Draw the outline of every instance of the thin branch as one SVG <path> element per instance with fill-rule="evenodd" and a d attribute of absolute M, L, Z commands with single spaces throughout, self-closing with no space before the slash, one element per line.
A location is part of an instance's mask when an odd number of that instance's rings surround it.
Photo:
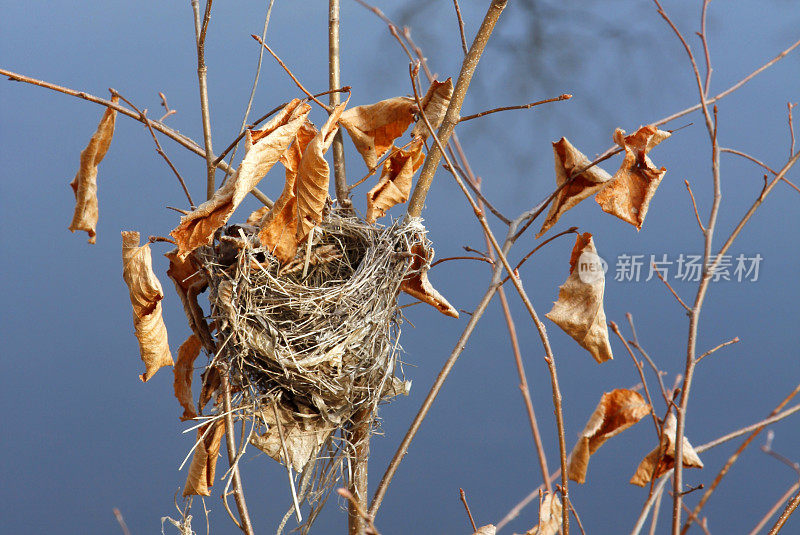
<path fill-rule="evenodd" d="M 497 241 L 490 228 L 483 212 L 475 202 L 460 176 L 454 172 L 453 176 L 466 198 L 483 229 L 484 233 L 491 243 L 504 267 L 511 277 L 513 283 L 531 318 L 535 325 L 546 355 L 545 359 L 550 373 L 552 393 L 558 431 L 562 478 L 562 500 L 565 506 L 562 510 L 562 528 L 565 535 L 569 535 L 568 483 L 566 466 L 567 460 L 563 415 L 562 398 L 558 382 L 555 360 L 545 328 L 533 306 L 519 278 L 514 273 L 508 261 L 504 248 Z M 450 167 L 454 167 L 447 154 L 441 141 L 429 121 L 423 109 L 414 79 L 417 70 L 410 67 L 410 71 L 415 98 L 422 119 L 440 152 L 440 156 L 444 158 Z M 508 237 L 505 243 L 510 243 Z M 509 230 L 514 231 L 513 225 Z"/>
<path fill-rule="evenodd" d="M 579 516 L 571 500 L 568 503 L 568 505 L 569 509 L 575 518 L 577 524 L 580 531 L 582 535 L 586 535 L 586 533 L 583 526 Z"/>
<path fill-rule="evenodd" d="M 523 109 L 529 109 L 542 104 L 567 100 L 572 98 L 572 94 L 562 94 L 560 96 L 534 102 L 528 104 L 494 108 L 486 111 L 471 115 L 461 117 L 458 122 L 463 122 L 482 117 L 491 114 L 504 111 Z"/>
<path fill-rule="evenodd" d="M 309 92 L 295 76 L 289 68 L 261 38 L 254 34 L 251 34 L 251 37 L 262 45 L 275 59 L 300 89 L 304 93 L 312 100 L 324 109 L 330 113 L 332 112 L 333 108 L 319 101 L 314 95 Z"/>
<path fill-rule="evenodd" d="M 430 267 L 432 268 L 439 264 L 443 262 L 455 260 L 468 260 L 481 261 L 489 263 L 490 265 L 494 265 L 494 261 L 489 258 L 485 257 L 463 256 L 454 256 L 440 259 L 432 263 Z"/>
<path fill-rule="evenodd" d="M 703 0 L 701 16 L 701 29 L 698 35 L 700 37 L 703 48 L 704 54 L 706 71 L 705 82 L 703 86 L 703 91 L 704 95 L 707 95 L 710 89 L 710 82 L 713 69 L 711 63 L 710 54 L 706 29 L 707 11 L 710 0 Z"/>
<path fill-rule="evenodd" d="M 340 88 L 340 47 L 339 43 L 340 37 L 340 0 L 329 0 L 328 34 L 329 56 L 329 89 Z M 352 207 L 349 197 L 349 189 L 346 182 L 346 174 L 343 137 L 342 129 L 339 129 L 335 135 L 331 148 L 333 156 L 334 179 L 337 202 L 341 207 Z M 340 103 L 340 96 L 338 92 L 331 92 L 328 104 L 333 108 Z"/>
<path fill-rule="evenodd" d="M 615 322 L 611 321 L 609 325 L 614 333 L 618 336 L 620 340 L 623 344 L 634 363 L 641 380 L 647 401 L 651 409 L 650 411 L 657 436 L 660 437 L 662 433 L 661 425 L 655 413 L 655 409 L 649 390 L 644 374 L 642 364 L 637 359 Z"/>
<path fill-rule="evenodd" d="M 762 426 L 755 429 L 742 443 L 726 462 L 693 510 L 694 515 L 698 515 L 714 491 L 728 472 L 732 466 L 738 459 L 741 454 L 747 447 L 761 432 L 766 427 Z M 780 412 L 789 402 L 792 398 L 800 392 L 800 384 L 798 384 L 771 412 L 769 416 L 774 416 Z M 691 520 L 687 520 L 681 531 L 681 535 L 686 535 L 691 524 Z"/>
<path fill-rule="evenodd" d="M 475 38 L 462 64 L 461 70 L 455 85 L 449 105 L 437 136 L 443 144 L 448 142 L 458 121 L 459 114 L 467 91 L 479 61 L 488 42 L 495 25 L 506 5 L 507 0 L 492 0 Z M 426 196 L 429 190 L 436 170 L 442 158 L 444 150 L 438 148 L 438 144 L 429 151 L 416 185 L 409 201 L 407 213 L 409 217 L 420 217 Z"/>
<path fill-rule="evenodd" d="M 710 355 L 720 349 L 729 345 L 737 343 L 740 341 L 738 337 L 736 337 L 728 341 L 722 343 L 707 351 L 698 357 L 695 362 L 699 362 L 705 357 Z"/>
<path fill-rule="evenodd" d="M 672 294 L 677 300 L 684 308 L 687 312 L 691 313 L 692 309 L 688 306 L 676 292 L 674 289 L 657 268 L 654 262 L 651 262 L 651 265 L 655 272 L 658 278 L 665 284 Z"/>
<path fill-rule="evenodd" d="M 800 411 L 800 404 L 798 404 L 761 421 L 743 428 L 739 429 L 700 446 L 695 447 L 696 453 L 702 453 L 725 442 L 726 442 L 755 430 L 761 429 L 765 426 L 775 423 L 784 419 L 791 415 Z"/>
<path fill-rule="evenodd" d="M 208 97 L 207 74 L 207 68 L 204 55 L 206 34 L 213 0 L 206 0 L 205 11 L 202 22 L 200 21 L 199 0 L 191 0 L 191 5 L 194 17 L 197 55 L 197 69 L 203 132 L 205 148 L 205 156 L 207 164 L 207 199 L 211 198 L 215 190 L 215 171 L 212 142 L 210 115 L 210 107 Z"/>
<path fill-rule="evenodd" d="M 578 227 L 573 226 L 545 240 L 539 244 L 522 258 L 514 268 L 514 272 L 517 272 L 526 261 L 541 248 L 561 236 L 569 234 L 577 234 Z M 507 279 L 502 282 L 505 283 Z"/>
<path fill-rule="evenodd" d="M 119 509 L 115 507 L 113 509 L 113 513 L 124 535 L 131 535 L 130 531 Z"/>
<path fill-rule="evenodd" d="M 665 385 L 663 381 L 663 375 L 667 372 L 662 372 L 656 365 L 652 358 L 648 354 L 640 344 L 637 335 L 633 320 L 632 314 L 629 311 L 626 315 L 632 332 L 633 340 L 628 342 L 642 355 L 656 375 L 664 401 L 668 406 L 670 401 Z"/>
<path fill-rule="evenodd" d="M 770 519 L 791 496 L 800 489 L 800 482 L 796 482 L 785 492 L 765 514 L 759 522 L 749 533 L 749 535 L 758 535 Z"/>
<path fill-rule="evenodd" d="M 790 137 L 790 150 L 789 154 L 790 158 L 794 153 L 795 145 L 795 137 L 793 121 L 793 116 L 792 112 L 793 108 L 797 106 L 797 103 L 793 104 L 790 102 L 787 103 L 788 113 L 788 122 Z"/>
<path fill-rule="evenodd" d="M 159 119 L 159 122 L 163 122 L 166 118 L 178 112 L 174 109 L 170 109 L 165 94 L 162 92 L 157 93 L 162 100 L 161 105 L 165 110 L 165 114 Z"/>
<path fill-rule="evenodd" d="M 506 225 L 510 225 L 511 220 L 496 208 L 485 196 L 473 180 L 466 180 L 467 184 L 482 204 L 495 216 Z M 456 143 L 455 132 L 452 140 L 451 138 L 451 143 L 446 146 L 451 155 L 453 159 L 455 155 L 451 145 L 455 146 L 457 150 L 460 149 L 460 144 Z M 455 169 L 463 175 L 470 176 L 472 170 L 462 169 L 460 165 L 455 163 Z M 442 167 L 451 172 L 452 172 L 448 164 L 446 162 Z M 465 157 L 461 160 L 465 162 Z M 464 165 L 468 168 L 468 164 Z"/>
<path fill-rule="evenodd" d="M 798 491 L 788 504 L 774 525 L 767 534 L 770 535 L 774 535 L 780 532 L 780 531 L 788 520 L 788 519 L 800 505 L 800 491 Z"/>
<path fill-rule="evenodd" d="M 363 533 L 366 535 L 380 535 L 374 524 L 374 517 L 365 511 L 350 491 L 344 488 L 338 488 L 337 493 L 341 496 L 347 499 L 350 504 L 354 507 L 359 515 L 367 524 L 367 528 Z"/>
<path fill-rule="evenodd" d="M 141 122 L 145 124 L 149 131 L 155 144 L 156 151 L 166 162 L 177 178 L 189 202 L 189 204 L 192 210 L 196 207 L 184 180 L 169 158 L 164 151 L 153 130 L 151 123 L 146 116 L 146 113 L 140 110 L 131 102 L 114 89 L 110 89 L 111 94 L 117 96 L 137 112 L 139 113 Z"/>
<path fill-rule="evenodd" d="M 720 152 L 728 153 L 740 156 L 754 163 L 767 170 L 773 174 L 774 177 L 778 173 L 761 161 L 750 155 L 742 151 L 726 148 L 720 148 Z M 784 177 L 781 179 L 800 194 L 800 188 L 788 179 Z"/>
<path fill-rule="evenodd" d="M 773 449 L 772 444 L 774 437 L 774 431 L 770 430 L 767 434 L 767 439 L 764 445 L 760 447 L 761 451 L 789 467 L 800 476 L 800 463 L 792 460 Z"/>
<path fill-rule="evenodd" d="M 538 497 L 544 488 L 544 484 L 541 484 L 532 491 L 513 507 L 511 509 L 501 520 L 495 523 L 496 531 L 498 532 L 506 525 L 519 516 L 520 512 Z M 547 479 L 551 484 L 560 476 L 560 469 L 552 473 Z"/>
<path fill-rule="evenodd" d="M 693 210 L 699 227 L 704 235 L 706 230 L 701 220 L 698 210 L 695 198 L 689 182 L 688 180 L 684 180 L 685 186 L 690 196 L 692 203 Z"/>
<path fill-rule="evenodd" d="M 372 407 L 366 407 L 359 410 L 352 418 L 352 425 L 350 429 L 348 442 L 352 444 L 353 452 L 350 456 L 352 469 L 350 473 L 349 490 L 354 498 L 349 509 L 348 531 L 350 535 L 360 535 L 364 530 L 363 519 L 364 521 L 363 510 L 367 507 L 368 477 L 368 462 L 370 451 L 370 432 L 372 420 Z M 354 506 L 357 502 L 358 507 Z"/>
<path fill-rule="evenodd" d="M 466 42 L 465 34 L 464 25 L 462 18 L 460 7 L 458 0 L 453 0 L 459 28 L 459 32 L 463 51 L 465 56 L 468 54 L 468 50 Z M 474 528 L 474 521 L 473 526 Z"/>
<path fill-rule="evenodd" d="M 473 530 L 473 532 L 477 532 L 477 527 L 473 518 L 471 511 L 467 502 L 465 493 L 463 489 L 459 487 L 460 498 L 464 506 L 470 522 Z"/>
<path fill-rule="evenodd" d="M 234 428 L 231 411 L 231 389 L 228 377 L 228 370 L 220 370 L 220 384 L 223 395 L 223 409 L 225 412 L 226 441 L 229 464 L 232 470 L 232 478 L 234 495 L 241 522 L 241 530 L 248 535 L 254 534 L 246 503 L 238 465 L 235 458 L 237 449 L 235 443 L 234 432 Z"/>
<path fill-rule="evenodd" d="M 762 72 L 776 63 L 787 55 L 800 45 L 799 39 L 771 60 L 766 63 L 749 74 L 732 86 L 713 97 L 705 99 L 704 103 L 707 105 L 715 103 L 740 88 Z M 704 106 L 701 104 L 697 104 L 661 119 L 651 124 L 658 126 L 677 119 L 695 111 L 699 110 Z"/>

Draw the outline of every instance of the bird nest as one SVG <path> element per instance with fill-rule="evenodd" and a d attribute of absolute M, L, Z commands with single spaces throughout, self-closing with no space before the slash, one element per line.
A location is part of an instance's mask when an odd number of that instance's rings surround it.
<path fill-rule="evenodd" d="M 256 228 L 236 224 L 219 231 L 213 245 L 202 247 L 195 252 L 209 283 L 209 298 L 216 329 L 216 352 L 208 368 L 227 369 L 238 416 L 254 423 L 249 442 L 280 462 L 302 474 L 300 499 L 314 500 L 331 487 L 340 474 L 342 457 L 352 453 L 348 429 L 371 421 L 378 403 L 410 389 L 398 367 L 400 313 L 396 300 L 402 281 L 413 271 L 429 267 L 427 262 L 412 261 L 412 248 L 429 247 L 423 226 L 417 222 L 382 227 L 371 225 L 344 210 L 331 210 L 290 263 L 282 264 L 258 243 Z"/>

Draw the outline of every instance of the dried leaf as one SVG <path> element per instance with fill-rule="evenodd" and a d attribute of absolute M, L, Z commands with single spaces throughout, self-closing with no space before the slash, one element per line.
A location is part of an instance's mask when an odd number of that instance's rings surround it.
<path fill-rule="evenodd" d="M 222 418 L 198 428 L 197 435 L 198 444 L 194 453 L 183 492 L 183 497 L 191 495 L 209 496 L 214 480 L 216 466 L 222 438 L 225 432 L 225 426 Z"/>
<path fill-rule="evenodd" d="M 562 518 L 562 504 L 558 496 L 552 493 L 546 493 L 541 505 L 539 513 L 539 523 L 526 533 L 526 535 L 554 535 L 558 533 L 561 526 Z"/>
<path fill-rule="evenodd" d="M 261 417 L 268 428 L 267 433 L 251 438 L 251 443 L 276 460 L 285 464 L 283 450 L 284 446 L 281 442 L 281 430 L 285 441 L 285 448 L 292 466 L 298 473 L 303 471 L 308 462 L 312 459 L 335 429 L 332 425 L 326 422 L 320 416 L 312 417 L 312 411 L 306 407 L 301 405 L 297 414 L 281 406 L 277 410 L 281 426 L 279 430 L 273 406 L 260 411 Z"/>
<path fill-rule="evenodd" d="M 432 251 L 426 248 L 421 241 L 414 244 L 411 249 L 412 260 L 409 272 L 401 283 L 400 290 L 422 301 L 435 307 L 444 314 L 455 318 L 459 318 L 459 313 L 431 284 L 428 279 L 428 273 L 433 256 Z"/>
<path fill-rule="evenodd" d="M 76 204 L 72 221 L 69 227 L 70 231 L 82 230 L 87 232 L 89 236 L 88 242 L 92 244 L 96 243 L 96 227 L 99 215 L 97 193 L 97 181 L 98 165 L 102 161 L 108 150 L 113 137 L 115 126 L 116 110 L 107 107 L 95 132 L 92 136 L 86 148 L 81 152 L 79 169 L 75 177 L 70 184 L 76 199 Z M 120 98 L 114 94 L 110 102 L 117 103 Z"/>
<path fill-rule="evenodd" d="M 651 408 L 639 393 L 631 390 L 617 389 L 603 394 L 600 402 L 586 424 L 570 456 L 568 471 L 569 478 L 581 484 L 585 482 L 586 473 L 590 456 L 594 454 L 606 440 L 622 432 L 636 423 L 650 412 Z"/>
<path fill-rule="evenodd" d="M 328 244 L 326 245 L 316 246 L 312 248 L 308 259 L 308 265 L 312 266 L 324 264 L 328 262 L 342 258 L 342 252 L 335 244 Z M 305 255 L 293 260 L 282 267 L 277 275 L 281 276 L 303 271 L 306 263 Z"/>
<path fill-rule="evenodd" d="M 330 146 L 338 129 L 337 123 L 347 103 L 347 101 L 335 107 L 328 119 L 316 136 L 309 142 L 298 165 L 295 191 L 297 198 L 297 208 L 298 218 L 296 235 L 297 243 L 301 243 L 315 225 L 321 221 L 323 211 L 328 197 L 329 181 L 329 166 L 323 155 Z"/>
<path fill-rule="evenodd" d="M 139 377 L 144 383 L 151 378 L 160 367 L 174 364 L 169 348 L 166 328 L 163 320 L 161 301 L 164 296 L 161 284 L 153 272 L 149 243 L 139 247 L 139 232 L 122 231 L 122 240 L 123 277 L 129 289 L 131 303 L 133 308 L 133 319 L 136 336 L 139 342 L 140 356 L 146 367 L 146 372 Z"/>
<path fill-rule="evenodd" d="M 176 290 L 183 305 L 185 313 L 190 320 L 189 325 L 193 332 L 198 335 L 205 346 L 210 349 L 214 345 L 208 326 L 204 318 L 205 315 L 197 300 L 197 296 L 208 287 L 207 280 L 192 254 L 183 259 L 178 258 L 178 249 L 174 249 L 165 254 L 169 262 L 167 274 L 173 281 Z"/>
<path fill-rule="evenodd" d="M 297 234 L 297 217 L 296 180 L 301 159 L 308 145 L 318 133 L 314 125 L 307 121 L 296 133 L 294 142 L 280 159 L 286 170 L 286 177 L 283 191 L 272 208 L 260 222 L 259 238 L 263 246 L 268 248 L 274 256 L 284 263 L 289 262 L 295 255 L 298 245 Z"/>
<path fill-rule="evenodd" d="M 496 535 L 496 526 L 490 524 L 481 527 L 472 535 Z"/>
<path fill-rule="evenodd" d="M 443 121 L 445 115 L 451 99 L 453 91 L 452 79 L 449 78 L 443 82 L 433 80 L 426 94 L 421 102 L 425 115 L 434 131 L 438 129 Z M 429 132 L 428 128 L 423 119 L 420 119 L 412 130 L 411 136 L 415 138 L 427 139 Z"/>
<path fill-rule="evenodd" d="M 198 413 L 202 413 L 203 409 L 211 399 L 221 383 L 221 378 L 218 369 L 215 367 L 208 367 L 203 373 L 201 377 L 202 381 L 202 385 L 198 401 Z"/>
<path fill-rule="evenodd" d="M 652 148 L 672 134 L 668 132 L 660 130 L 653 126 L 643 126 L 627 137 L 622 129 L 617 129 L 614 134 L 614 141 L 626 150 L 622 165 L 608 184 L 595 198 L 603 210 L 633 225 L 639 230 L 643 224 L 650 202 L 666 172 L 666 168 L 656 168 L 647 155 Z"/>
<path fill-rule="evenodd" d="M 613 178 L 607 172 L 595 165 L 574 177 L 567 185 L 562 188 L 552 202 L 546 218 L 536 238 L 540 237 L 550 229 L 564 213 L 604 187 L 606 182 Z M 567 139 L 562 137 L 558 142 L 553 143 L 553 148 L 555 160 L 556 186 L 560 187 L 567 182 L 573 173 L 587 167 L 591 162 L 586 156 L 575 148 Z"/>
<path fill-rule="evenodd" d="M 423 141 L 419 139 L 412 142 L 407 150 L 398 150 L 385 161 L 380 181 L 367 194 L 367 213 L 366 218 L 368 222 L 374 223 L 376 219 L 385 215 L 386 211 L 397 204 L 406 202 L 409 198 L 413 175 L 422 164 L 426 155 L 422 152 Z"/>
<path fill-rule="evenodd" d="M 182 218 L 180 224 L 171 233 L 179 247 L 179 257 L 183 258 L 196 248 L 208 242 L 216 230 L 226 223 L 245 196 L 249 193 L 280 158 L 294 138 L 296 132 L 305 122 L 311 108 L 308 104 L 296 99 L 291 102 L 262 129 L 248 132 L 246 138 L 247 152 L 236 172 L 214 193 L 213 197 Z"/>
<path fill-rule="evenodd" d="M 256 226 L 260 224 L 264 217 L 271 209 L 269 206 L 264 206 L 252 212 L 248 217 L 245 223 L 247 225 Z"/>
<path fill-rule="evenodd" d="M 570 275 L 559 289 L 559 296 L 552 309 L 546 316 L 560 327 L 590 353 L 599 364 L 613 358 L 608 337 L 607 325 L 603 307 L 603 299 L 605 279 L 602 259 L 598 256 L 590 232 L 578 235 L 570 260 Z"/>
<path fill-rule="evenodd" d="M 369 105 L 358 106 L 341 113 L 340 123 L 346 129 L 369 169 L 373 170 L 377 167 L 377 162 L 389 149 L 392 145 L 394 140 L 403 134 L 414 119 L 414 115 L 417 110 L 413 99 L 405 97 L 394 97 Z"/>
<path fill-rule="evenodd" d="M 675 466 L 675 452 L 677 428 L 677 421 L 675 415 L 670 412 L 665 421 L 662 434 L 662 443 L 652 451 L 642 460 L 630 482 L 632 484 L 642 487 L 648 485 L 653 476 L 657 479 Z M 703 464 L 698 455 L 684 435 L 683 440 L 683 467 L 688 468 L 703 468 Z"/>
<path fill-rule="evenodd" d="M 184 409 L 183 415 L 179 418 L 183 421 L 195 418 L 197 415 L 194 405 L 191 388 L 194 369 L 193 365 L 200 352 L 202 345 L 200 338 L 193 334 L 180 346 L 178 353 L 178 358 L 173 370 L 174 374 L 174 393 L 176 398 Z"/>

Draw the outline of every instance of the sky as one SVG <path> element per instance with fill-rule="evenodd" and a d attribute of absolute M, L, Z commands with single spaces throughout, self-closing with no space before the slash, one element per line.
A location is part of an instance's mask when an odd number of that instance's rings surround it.
<path fill-rule="evenodd" d="M 120 533 L 112 509 L 119 508 L 133 534 L 158 532 L 162 516 L 176 516 L 173 498 L 186 478 L 177 468 L 192 445 L 195 433 L 184 434 L 168 368 L 143 385 L 127 290 L 121 277 L 120 230 L 166 236 L 179 219 L 167 206 L 186 208 L 182 191 L 141 124 L 120 115 L 113 144 L 99 171 L 100 218 L 96 245 L 87 245 L 85 234 L 67 232 L 74 205 L 69 183 L 102 112 L 100 106 L 36 87 L 2 80 L 0 84 L 2 279 L 0 396 L 5 431 L 0 442 L 0 520 L 8 533 Z M 571 93 L 574 99 L 531 110 L 499 113 L 461 125 L 456 131 L 489 200 L 511 218 L 537 204 L 555 188 L 551 143 L 564 136 L 591 158 L 610 147 L 615 127 L 628 131 L 695 104 L 698 94 L 685 52 L 648 1 L 619 0 L 597 7 L 511 1 L 479 66 L 463 114 Z M 375 521 L 382 533 L 470 533 L 457 489 L 464 488 L 477 524 L 495 523 L 542 481 L 499 302 L 494 300 L 465 349 L 399 469 Z M 779 183 L 732 246 L 731 280 L 712 283 L 701 318 L 698 352 L 738 336 L 741 341 L 706 358 L 698 368 L 690 399 L 686 436 L 697 445 L 764 418 L 800 382 L 799 251 L 793 236 L 800 222 L 800 194 Z M 106 98 L 110 86 L 158 118 L 162 91 L 176 111 L 166 123 L 196 140 L 202 140 L 190 2 L 59 3 L 33 0 L 5 5 L 0 23 L 0 67 Z M 688 319 L 662 282 L 647 277 L 650 257 L 670 262 L 668 278 L 683 300 L 693 300 L 696 283 L 678 278 L 678 259 L 702 253 L 702 241 L 683 180 L 690 180 L 700 213 L 707 214 L 711 203 L 710 145 L 701 115 L 694 113 L 669 126 L 686 126 L 650 153 L 655 163 L 668 169 L 640 232 L 586 201 L 560 219 L 553 233 L 574 225 L 593 234 L 598 253 L 608 262 L 604 313 L 629 336 L 625 313 L 634 315 L 639 340 L 672 384 L 684 367 Z M 723 91 L 799 39 L 800 11 L 788 0 L 711 3 L 708 26 L 713 67 L 711 94 Z M 261 33 L 267 2 L 216 3 L 206 46 L 214 147 L 225 147 L 239 132 L 259 50 L 249 34 Z M 787 103 L 800 101 L 800 54 L 797 50 L 718 104 L 720 145 L 746 151 L 777 170 L 789 159 Z M 446 318 L 429 306 L 408 308 L 401 341 L 412 393 L 380 408 L 381 434 L 371 440 L 370 489 L 376 484 L 469 317 Z M 570 484 L 571 499 L 590 532 L 629 532 L 647 493 L 627 483 L 640 459 L 656 445 L 652 426 L 645 420 L 604 445 L 592 459 L 586 485 Z M 409 93 L 408 60 L 379 19 L 352 0 L 342 0 L 342 83 L 353 86 L 351 104 L 362 104 Z M 792 469 L 760 451 L 760 436 L 739 460 L 705 508 L 712 533 L 748 532 L 798 477 Z M 555 325 L 548 321 L 564 402 L 567 449 L 571 448 L 603 392 L 635 386 L 641 380 L 619 339 L 611 339 L 615 360 L 600 365 Z M 327 2 L 276 0 L 266 40 L 312 92 L 327 90 Z M 377 4 L 392 18 L 409 26 L 435 73 L 457 77 L 462 55 L 451 1 Z M 438 171 L 423 214 L 438 259 L 463 254 L 463 246 L 485 249 L 478 223 L 450 175 Z M 550 469 L 557 469 L 558 443 L 544 350 L 519 298 L 508 292 Z M 284 470 L 274 461 L 252 453 L 241 465 L 249 506 L 258 533 L 271 532 L 291 502 Z M 719 246 L 759 194 L 764 172 L 750 162 L 725 154 L 721 163 L 723 200 L 714 244 Z M 521 277 L 540 316 L 548 311 L 567 275 L 572 237 L 547 244 L 521 269 Z M 483 263 L 452 261 L 431 271 L 432 284 L 458 309 L 473 310 L 491 276 Z M 251 118 L 300 93 L 280 68 L 265 56 Z M 167 279 L 163 245 L 153 245 L 154 266 L 165 287 L 164 313 L 173 353 L 189 333 L 179 301 Z M 205 162 L 164 137 L 161 143 L 198 200 L 205 192 Z M 701 455 L 706 469 L 685 471 L 686 485 L 708 484 L 738 444 L 738 439 Z M 800 462 L 800 429 L 796 417 L 774 425 L 773 449 Z M 663 2 L 696 51 L 700 9 L 696 2 Z M 333 497 L 315 527 L 318 533 L 342 532 L 347 521 L 343 503 Z M 206 500 L 214 533 L 236 533 L 216 495 Z M 474 36 L 488 2 L 461 2 L 468 41 Z M 525 508 L 501 533 L 524 532 L 536 523 L 536 505 Z M 738 255 L 761 259 L 757 278 L 733 276 Z M 625 255 L 643 260 L 640 280 L 617 280 Z M 348 177 L 363 177 L 364 163 L 346 140 Z M 536 223 L 510 256 L 514 263 L 536 246 Z M 273 171 L 258 186 L 275 199 L 283 186 Z M 259 203 L 250 197 L 233 218 L 241 221 Z M 201 505 L 192 509 L 195 530 L 205 532 Z M 658 533 L 668 532 L 668 509 L 665 500 Z M 355 191 L 356 206 L 363 210 L 367 184 Z M 503 223 L 492 219 L 494 233 L 504 235 Z M 784 530 L 800 530 L 797 514 Z M 325 115 L 316 108 L 311 117 L 320 125 Z M 602 164 L 612 174 L 619 158 Z M 693 507 L 700 491 L 685 499 Z M 401 218 L 403 206 L 389 212 Z"/>

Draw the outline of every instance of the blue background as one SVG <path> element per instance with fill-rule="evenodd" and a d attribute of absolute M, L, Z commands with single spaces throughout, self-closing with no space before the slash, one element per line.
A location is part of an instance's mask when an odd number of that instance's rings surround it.
<path fill-rule="evenodd" d="M 66 232 L 74 208 L 70 182 L 80 155 L 102 112 L 99 106 L 46 90 L 0 80 L 2 297 L 1 315 L 3 432 L 0 441 L 0 524 L 4 533 L 119 533 L 111 508 L 120 508 L 133 534 L 158 532 L 160 517 L 175 514 L 172 498 L 186 477 L 177 470 L 195 435 L 183 434 L 169 368 L 144 385 L 120 259 L 120 229 L 165 236 L 177 223 L 177 214 L 164 206 L 186 207 L 182 192 L 142 125 L 120 115 L 113 144 L 99 171 L 100 216 L 97 245 L 87 245 L 85 234 Z M 602 3 L 510 2 L 477 71 L 463 114 L 570 93 L 573 100 L 524 111 L 497 114 L 461 125 L 458 132 L 487 196 L 510 217 L 536 204 L 554 188 L 551 142 L 565 136 L 590 157 L 609 148 L 614 127 L 630 130 L 696 103 L 696 88 L 683 49 L 647 1 L 622 0 Z M 378 515 L 377 526 L 385 533 L 470 533 L 457 488 L 464 487 L 478 525 L 497 521 L 541 480 L 498 300 L 494 300 L 406 456 Z M 71 3 L 34 1 L 4 4 L 0 21 L 0 66 L 106 98 L 109 85 L 158 118 L 160 90 L 178 112 L 166 122 L 201 142 L 193 26 L 189 2 L 135 2 Z M 779 183 L 729 252 L 763 256 L 758 282 L 721 282 L 711 287 L 701 318 L 699 353 L 737 335 L 742 341 L 706 359 L 698 368 L 689 408 L 687 436 L 697 445 L 765 417 L 800 380 L 798 193 Z M 612 264 L 619 254 L 701 254 L 703 245 L 683 182 L 690 179 L 703 215 L 711 202 L 709 141 L 698 113 L 670 126 L 694 122 L 652 152 L 655 163 L 669 168 L 641 231 L 601 212 L 590 199 L 563 217 L 554 231 L 577 225 L 594 234 L 599 253 Z M 798 39 L 800 12 L 792 0 L 711 3 L 709 29 L 714 69 L 712 95 L 728 87 Z M 218 152 L 238 133 L 259 49 L 249 35 L 261 32 L 267 2 L 215 3 L 207 47 L 213 134 Z M 777 169 L 788 157 L 787 101 L 800 101 L 800 53 L 796 51 L 719 104 L 719 143 L 751 153 Z M 651 424 L 644 421 L 606 444 L 591 460 L 587 484 L 569 486 L 583 523 L 594 533 L 629 531 L 647 494 L 627 483 L 642 456 L 656 445 Z M 410 308 L 402 340 L 412 393 L 381 409 L 383 435 L 373 439 L 370 482 L 373 489 L 467 319 L 446 319 L 430 307 Z M 407 58 L 379 19 L 350 0 L 342 4 L 342 82 L 353 87 L 352 105 L 409 93 Z M 683 370 L 688 319 L 660 281 L 621 283 L 607 277 L 605 314 L 627 331 L 625 312 L 634 313 L 641 342 L 672 381 Z M 713 533 L 746 533 L 798 475 L 758 450 L 761 438 L 742 456 L 704 510 Z M 601 366 L 551 322 L 547 324 L 559 368 L 569 449 L 604 391 L 637 385 L 639 377 L 619 341 L 612 338 L 616 359 Z M 266 40 L 312 92 L 327 90 L 327 3 L 277 0 Z M 456 78 L 462 55 L 451 1 L 381 4 L 390 18 L 410 24 L 435 73 Z M 461 254 L 463 245 L 484 249 L 480 228 L 450 175 L 439 170 L 424 215 L 439 258 Z M 540 342 L 516 296 L 508 289 L 551 471 L 559 464 L 548 374 Z M 259 533 L 270 532 L 291 503 L 282 467 L 263 456 L 250 455 L 242 465 L 250 512 Z M 763 171 L 748 162 L 722 155 L 723 197 L 716 244 L 726 237 L 761 190 Z M 522 270 L 523 281 L 540 315 L 547 312 L 566 276 L 572 238 L 561 238 L 535 255 Z M 431 281 L 458 308 L 473 310 L 490 275 L 482 262 L 447 262 L 434 270 Z M 251 118 L 300 93 L 267 55 Z M 164 314 L 174 352 L 189 333 L 180 304 L 166 277 L 162 246 L 153 246 L 155 267 L 165 287 Z M 200 201 L 205 191 L 205 161 L 162 137 L 163 146 Z M 698 53 L 698 2 L 665 2 L 666 7 Z M 708 484 L 738 443 L 738 439 L 703 455 L 705 471 L 686 471 L 686 485 Z M 800 429 L 796 417 L 775 426 L 775 450 L 800 461 Z M 343 532 L 347 514 L 334 497 L 318 522 L 316 532 Z M 473 37 L 488 2 L 462 1 L 468 41 Z M 214 533 L 235 533 L 217 496 L 207 499 Z M 536 523 L 535 504 L 502 531 L 524 532 Z M 364 165 L 346 141 L 350 181 L 364 176 Z M 259 186 L 275 199 L 283 186 L 280 170 Z M 536 226 L 518 242 L 512 261 L 533 249 Z M 677 292 L 691 302 L 696 285 L 671 279 Z M 242 219 L 259 204 L 250 197 L 235 216 Z M 195 530 L 205 531 L 201 505 L 193 510 Z M 667 531 L 670 510 L 665 500 L 659 532 Z M 355 192 L 362 210 L 367 184 Z M 800 529 L 796 514 L 784 532 Z M 613 173 L 618 158 L 603 165 Z M 685 500 L 693 507 L 699 491 Z"/>

